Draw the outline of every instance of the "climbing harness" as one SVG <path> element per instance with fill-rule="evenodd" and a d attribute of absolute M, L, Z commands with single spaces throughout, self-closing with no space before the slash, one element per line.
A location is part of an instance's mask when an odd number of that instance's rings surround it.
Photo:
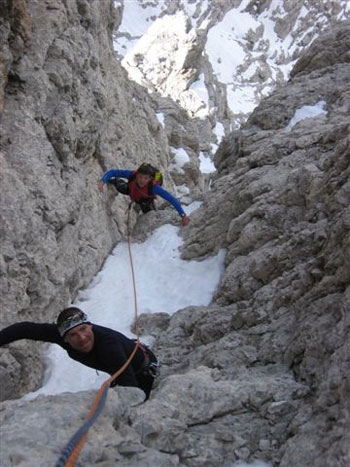
<path fill-rule="evenodd" d="M 92 425 L 102 412 L 107 396 L 108 389 L 119 376 L 124 372 L 131 362 L 135 355 L 137 350 L 142 346 L 147 347 L 140 343 L 139 336 L 138 310 L 137 305 L 137 300 L 136 283 L 131 248 L 130 210 L 132 202 L 130 203 L 128 211 L 127 226 L 128 224 L 128 247 L 133 287 L 135 318 L 135 333 L 137 337 L 135 340 L 135 346 L 127 361 L 109 378 L 102 384 L 96 396 L 92 406 L 88 414 L 84 423 L 78 431 L 72 436 L 61 454 L 55 467 L 74 467 L 74 463 L 78 457 L 80 452 L 84 445 L 86 440 L 88 431 Z M 152 371 L 156 374 L 159 367 L 158 362 L 153 362 L 148 365 L 151 371 Z"/>
<path fill-rule="evenodd" d="M 151 350 L 144 344 L 140 342 L 138 347 L 143 351 L 144 359 L 142 367 L 134 374 L 137 376 L 150 376 L 156 378 L 159 376 L 161 364 Z"/>

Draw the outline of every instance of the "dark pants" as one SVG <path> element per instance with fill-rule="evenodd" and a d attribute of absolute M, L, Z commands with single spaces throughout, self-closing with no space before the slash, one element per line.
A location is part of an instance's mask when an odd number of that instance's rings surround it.
<path fill-rule="evenodd" d="M 119 193 L 126 195 L 129 195 L 128 182 L 122 179 L 118 178 L 114 178 L 109 181 L 115 186 L 115 187 Z M 136 204 L 140 206 L 141 212 L 146 213 L 155 209 L 153 198 L 144 198 L 144 199 L 138 202 L 135 201 Z"/>

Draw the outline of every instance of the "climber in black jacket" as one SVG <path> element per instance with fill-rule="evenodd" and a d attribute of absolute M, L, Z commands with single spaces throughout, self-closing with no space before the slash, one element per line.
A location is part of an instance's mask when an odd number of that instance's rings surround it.
<path fill-rule="evenodd" d="M 112 329 L 92 324 L 85 313 L 77 307 L 68 307 L 59 314 L 56 324 L 25 322 L 21 322 L 7 327 L 0 331 L 0 346 L 22 339 L 28 339 L 53 343 L 57 344 L 67 351 L 69 357 L 87 366 L 107 373 L 112 375 L 126 362 L 136 345 L 135 341 Z M 138 387 L 144 391 L 146 395 L 145 401 L 149 398 L 153 383 L 158 371 L 158 361 L 152 351 L 145 344 L 140 344 L 130 364 L 113 383 L 122 386 L 131 386 Z"/>

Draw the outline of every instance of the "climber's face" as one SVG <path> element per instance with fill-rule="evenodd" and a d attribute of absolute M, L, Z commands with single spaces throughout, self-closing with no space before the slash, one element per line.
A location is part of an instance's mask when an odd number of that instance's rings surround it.
<path fill-rule="evenodd" d="M 73 349 L 83 353 L 88 353 L 93 349 L 94 343 L 94 335 L 91 324 L 85 324 L 85 323 L 75 327 L 67 332 L 64 337 L 64 341 L 70 345 Z"/>
<path fill-rule="evenodd" d="M 151 176 L 149 175 L 138 173 L 136 175 L 136 184 L 141 188 L 142 188 L 148 185 L 148 184 L 151 180 Z"/>

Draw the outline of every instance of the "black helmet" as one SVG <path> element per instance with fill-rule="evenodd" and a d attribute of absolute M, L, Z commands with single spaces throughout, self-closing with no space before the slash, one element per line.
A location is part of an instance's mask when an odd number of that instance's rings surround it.
<path fill-rule="evenodd" d="M 70 330 L 79 325 L 86 323 L 90 323 L 87 315 L 83 311 L 76 307 L 68 307 L 61 312 L 57 318 L 56 324 L 60 335 L 61 335 L 62 339 L 66 333 Z"/>

